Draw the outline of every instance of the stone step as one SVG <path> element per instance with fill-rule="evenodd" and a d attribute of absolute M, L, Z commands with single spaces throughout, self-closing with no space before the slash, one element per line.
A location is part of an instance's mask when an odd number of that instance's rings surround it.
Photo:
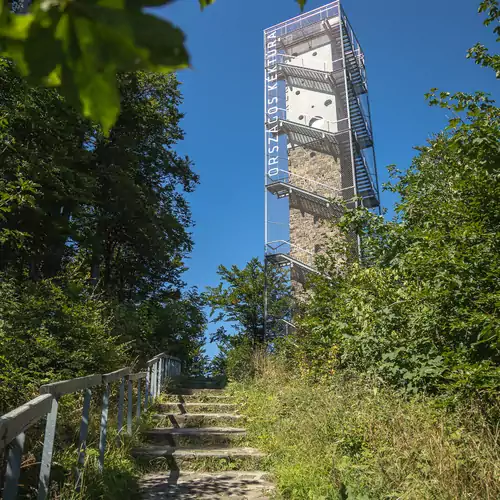
<path fill-rule="evenodd" d="M 194 378 L 184 378 L 182 377 L 177 379 L 176 386 L 181 387 L 192 389 L 217 389 L 222 390 L 225 386 L 227 382 L 223 379 L 216 379 Z"/>
<path fill-rule="evenodd" d="M 253 500 L 267 500 L 269 495 L 274 490 L 274 486 L 267 478 L 268 473 L 260 471 L 228 471 L 211 473 L 203 472 L 184 472 L 177 474 L 168 473 L 150 474 L 145 476 L 140 480 L 139 489 L 141 498 L 145 500 L 176 499 L 220 499 L 235 498 Z"/>
<path fill-rule="evenodd" d="M 146 430 L 141 434 L 151 437 L 160 437 L 168 435 L 191 436 L 211 436 L 241 435 L 245 435 L 247 430 L 243 428 L 227 427 L 206 427 L 202 428 L 194 427 L 188 427 L 180 428 L 172 427 L 170 428 L 158 428 Z"/>
<path fill-rule="evenodd" d="M 181 387 L 179 388 L 168 390 L 168 394 L 181 395 L 185 395 L 210 394 L 215 396 L 217 395 L 221 395 L 225 392 L 223 389 L 211 388 L 205 388 L 207 389 L 199 388 L 195 388 Z"/>
<path fill-rule="evenodd" d="M 161 411 L 169 413 L 173 411 L 178 411 L 181 413 L 194 413 L 197 411 L 200 413 L 208 412 L 227 411 L 236 410 L 239 405 L 232 403 L 224 403 L 202 402 L 166 402 L 159 405 Z"/>
<path fill-rule="evenodd" d="M 157 444 L 164 444 L 177 447 L 188 446 L 229 446 L 242 443 L 246 435 L 246 430 L 242 428 L 226 427 L 166 427 L 146 430 L 142 434 L 147 441 Z"/>
<path fill-rule="evenodd" d="M 187 427 L 200 426 L 198 427 L 207 426 L 211 423 L 222 422 L 233 422 L 245 418 L 241 415 L 229 413 L 166 413 L 164 414 L 158 414 L 151 416 L 154 420 L 159 421 L 161 426 L 165 426 L 169 424 L 173 427 Z"/>
<path fill-rule="evenodd" d="M 231 447 L 227 448 L 213 447 L 205 447 L 201 448 L 193 447 L 177 447 L 157 445 L 151 445 L 138 448 L 132 450 L 133 457 L 151 459 L 163 457 L 170 457 L 182 459 L 203 459 L 207 458 L 226 459 L 264 458 L 266 455 L 255 448 L 245 447 Z"/>
<path fill-rule="evenodd" d="M 183 392 L 187 392 L 184 389 L 178 393 L 174 392 L 169 392 L 166 396 L 170 401 L 189 402 L 230 402 L 233 400 L 231 396 L 224 394 L 209 391 L 207 392 L 202 390 L 190 393 L 180 393 Z"/>

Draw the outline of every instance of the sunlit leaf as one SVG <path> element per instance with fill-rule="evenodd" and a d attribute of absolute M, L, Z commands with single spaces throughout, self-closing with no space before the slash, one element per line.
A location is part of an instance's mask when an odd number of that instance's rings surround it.
<path fill-rule="evenodd" d="M 106 132 L 112 126 L 119 112 L 119 102 L 115 75 L 120 72 L 140 70 L 168 72 L 187 67 L 189 62 L 182 31 L 168 21 L 141 11 L 142 6 L 162 5 L 169 2 L 153 0 L 99 0 L 95 2 L 85 2 L 81 0 L 62 5 L 55 2 L 33 4 L 32 14 L 23 16 L 3 13 L 2 17 L 8 16 L 0 26 L 0 41 L 3 54 L 14 59 L 22 73 L 36 84 L 47 84 L 60 87 L 61 93 L 78 109 L 85 115 L 100 123 Z"/>
<path fill-rule="evenodd" d="M 202 10 L 206 7 L 214 3 L 216 1 L 214 0 L 199 0 L 200 6 Z"/>

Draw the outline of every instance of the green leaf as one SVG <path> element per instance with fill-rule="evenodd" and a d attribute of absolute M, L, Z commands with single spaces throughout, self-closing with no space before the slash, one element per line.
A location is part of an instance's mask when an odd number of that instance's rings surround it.
<path fill-rule="evenodd" d="M 202 10 L 206 7 L 216 2 L 214 1 L 216 0 L 199 0 L 200 6 Z"/>
<path fill-rule="evenodd" d="M 23 74 L 36 84 L 57 85 L 68 101 L 85 115 L 98 122 L 107 133 L 117 118 L 119 111 L 119 100 L 116 79 L 116 73 L 139 70 L 169 72 L 189 66 L 189 59 L 184 44 L 184 36 L 181 30 L 168 21 L 141 11 L 142 6 L 162 5 L 169 2 L 155 0 L 142 2 L 134 0 L 100 0 L 91 3 L 79 0 L 62 6 L 54 2 L 42 8 L 39 2 L 33 6 L 33 13 L 26 16 L 12 15 L 0 25 L 0 41 L 3 47 L 3 53 L 13 58 Z"/>

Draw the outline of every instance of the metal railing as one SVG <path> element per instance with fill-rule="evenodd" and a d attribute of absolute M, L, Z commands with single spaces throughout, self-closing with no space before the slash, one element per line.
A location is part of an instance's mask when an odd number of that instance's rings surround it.
<path fill-rule="evenodd" d="M 310 26 L 310 25 L 319 23 L 324 20 L 339 16 L 339 1 L 335 0 L 334 2 L 315 9 L 270 27 L 265 30 L 265 33 L 271 33 L 275 31 L 281 36 L 285 35 Z"/>
<path fill-rule="evenodd" d="M 296 56 L 280 53 L 276 54 L 276 62 L 272 66 L 276 64 L 286 64 L 291 66 L 295 66 L 300 68 L 326 72 L 332 72 L 332 62 L 324 61 L 319 59 L 315 60 L 311 60 L 310 58 L 306 61 L 303 56 Z"/>
<path fill-rule="evenodd" d="M 267 173 L 267 185 L 278 182 L 285 183 L 334 201 L 344 199 L 343 193 L 348 190 L 352 190 L 354 186 L 351 186 L 339 189 L 310 178 L 282 169 L 275 169 Z"/>
<path fill-rule="evenodd" d="M 132 435 L 133 417 L 133 383 L 137 383 L 136 418 L 141 417 L 141 381 L 145 378 L 144 397 L 144 411 L 159 396 L 161 389 L 167 378 L 181 375 L 181 361 L 177 358 L 161 353 L 147 362 L 146 371 L 135 373 L 128 367 L 106 374 L 98 374 L 46 384 L 40 387 L 41 395 L 0 417 L 0 454 L 5 452 L 6 458 L 5 479 L 2 498 L 6 500 L 12 500 L 17 497 L 18 485 L 26 431 L 42 419 L 46 418 L 43 448 L 38 483 L 38 500 L 45 500 L 48 496 L 59 401 L 63 396 L 79 392 L 83 392 L 83 401 L 80 428 L 75 485 L 75 490 L 79 492 L 81 485 L 81 474 L 85 460 L 90 413 L 90 407 L 93 388 L 103 387 L 103 394 L 101 410 L 99 444 L 99 470 L 103 472 L 108 424 L 108 418 L 111 384 L 119 384 L 117 424 L 119 436 L 126 428 L 127 435 Z M 124 411 L 125 389 L 127 387 L 127 423 L 124 427 Z"/>
<path fill-rule="evenodd" d="M 276 108 L 277 110 L 274 116 L 280 120 L 284 120 L 298 125 L 302 125 L 313 129 L 320 130 L 331 133 L 345 132 L 348 128 L 348 119 L 344 118 L 334 121 L 328 120 L 316 115 L 300 114 L 296 120 L 293 120 L 287 117 L 288 111 L 284 108 Z M 268 127 L 272 127 L 273 123 L 268 122 Z"/>
<path fill-rule="evenodd" d="M 315 261 L 316 255 L 310 251 L 302 248 L 285 240 L 275 240 L 267 243 L 266 248 L 266 255 L 275 255 L 282 254 L 287 255 L 312 269 L 316 269 Z"/>

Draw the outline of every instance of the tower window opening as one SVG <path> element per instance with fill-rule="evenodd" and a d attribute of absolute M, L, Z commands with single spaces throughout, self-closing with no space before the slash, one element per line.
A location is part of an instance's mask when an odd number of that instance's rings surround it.
<path fill-rule="evenodd" d="M 319 128 L 323 125 L 324 121 L 323 117 L 319 116 L 314 116 L 316 117 L 311 118 L 309 122 L 309 126 L 315 128 Z"/>

